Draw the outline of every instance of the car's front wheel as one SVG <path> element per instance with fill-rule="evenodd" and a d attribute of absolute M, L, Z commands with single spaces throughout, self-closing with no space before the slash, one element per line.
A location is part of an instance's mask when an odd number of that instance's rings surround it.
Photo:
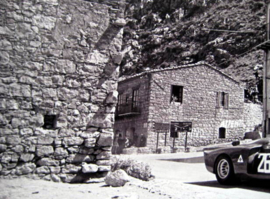
<path fill-rule="evenodd" d="M 216 177 L 219 183 L 221 184 L 228 185 L 234 183 L 236 179 L 235 176 L 233 166 L 231 160 L 226 156 L 219 156 L 217 160 L 215 165 Z"/>

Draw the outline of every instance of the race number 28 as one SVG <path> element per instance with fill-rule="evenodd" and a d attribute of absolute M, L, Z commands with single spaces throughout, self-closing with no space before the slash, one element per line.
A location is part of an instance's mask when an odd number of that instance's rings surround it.
<path fill-rule="evenodd" d="M 269 173 L 270 175 L 270 154 L 259 154 L 258 158 L 259 157 L 260 158 L 262 157 L 261 161 L 257 169 L 258 173 Z"/>

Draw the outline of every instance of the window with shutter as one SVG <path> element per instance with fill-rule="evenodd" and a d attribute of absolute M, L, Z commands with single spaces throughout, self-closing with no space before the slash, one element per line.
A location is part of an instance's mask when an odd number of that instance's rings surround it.
<path fill-rule="evenodd" d="M 224 108 L 227 109 L 229 108 L 229 94 L 227 93 L 225 93 L 224 98 Z"/>
<path fill-rule="evenodd" d="M 220 108 L 221 102 L 221 92 L 217 92 L 216 99 L 216 104 L 217 108 Z"/>
<path fill-rule="evenodd" d="M 217 92 L 216 103 L 217 108 L 224 107 L 226 109 L 230 108 L 229 107 L 229 94 L 224 92 Z"/>
<path fill-rule="evenodd" d="M 132 99 L 132 109 L 135 109 L 139 107 L 139 91 L 140 90 L 137 89 L 133 90 Z"/>

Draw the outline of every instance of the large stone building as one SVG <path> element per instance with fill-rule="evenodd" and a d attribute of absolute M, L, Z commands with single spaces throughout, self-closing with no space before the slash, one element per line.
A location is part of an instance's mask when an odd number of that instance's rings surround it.
<path fill-rule="evenodd" d="M 105 175 L 110 170 L 109 161 L 111 152 L 115 106 L 117 101 L 117 82 L 122 55 L 121 51 L 124 20 L 124 2 L 120 0 L 105 0 L 101 1 L 93 0 L 26 0 L 22 1 L 14 0 L 0 0 L 0 7 L 0 144 L 0 175 L 6 176 L 35 175 L 48 180 L 68 182 L 78 182 L 93 176 Z"/>
<path fill-rule="evenodd" d="M 245 132 L 253 130 L 255 125 L 261 124 L 262 120 L 262 106 L 250 103 L 244 103 L 244 89 L 241 84 L 230 77 L 209 65 L 204 63 L 194 64 L 149 71 L 138 74 L 120 81 L 118 87 L 119 96 L 114 129 L 115 133 L 115 144 L 122 141 L 126 146 L 145 147 L 153 152 L 168 151 L 176 150 L 184 146 L 199 146 L 206 145 L 215 141 L 227 141 L 234 138 L 243 137 Z M 183 128 L 183 125 L 188 125 L 190 128 Z"/>

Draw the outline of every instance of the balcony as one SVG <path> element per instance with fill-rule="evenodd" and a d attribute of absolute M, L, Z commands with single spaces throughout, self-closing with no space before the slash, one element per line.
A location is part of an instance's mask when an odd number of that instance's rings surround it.
<path fill-rule="evenodd" d="M 141 110 L 140 109 L 140 104 L 137 102 L 132 102 L 128 103 L 117 105 L 116 116 L 120 117 L 125 116 L 130 116 L 139 115 Z"/>

